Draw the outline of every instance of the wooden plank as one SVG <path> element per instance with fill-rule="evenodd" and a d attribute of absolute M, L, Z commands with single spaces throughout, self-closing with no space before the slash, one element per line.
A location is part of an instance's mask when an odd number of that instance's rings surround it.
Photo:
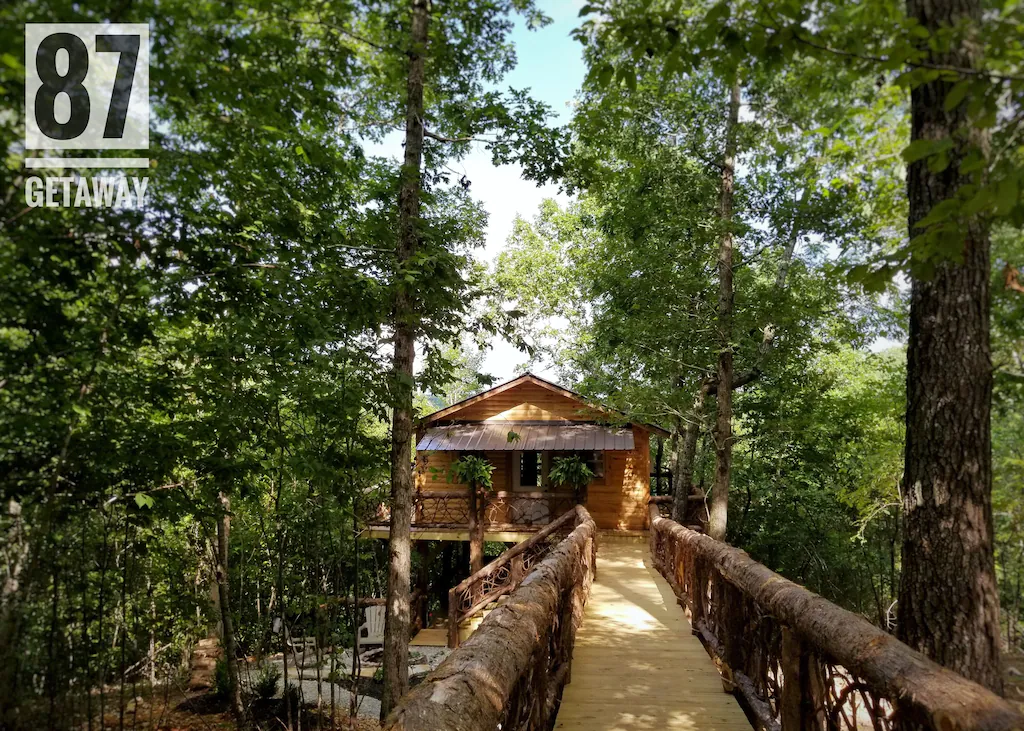
<path fill-rule="evenodd" d="M 704 729 L 727 731 L 749 731 L 750 725 L 734 697 L 724 692 L 718 671 L 691 629 L 668 584 L 652 567 L 647 544 L 634 541 L 598 540 L 598 572 L 575 644 L 570 684 L 566 686 L 554 728 L 563 731 L 643 731 L 659 729 Z"/>

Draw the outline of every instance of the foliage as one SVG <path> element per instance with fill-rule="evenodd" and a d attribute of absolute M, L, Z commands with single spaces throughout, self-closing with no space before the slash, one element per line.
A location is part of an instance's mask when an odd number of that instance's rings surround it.
<path fill-rule="evenodd" d="M 270 663 L 265 663 L 260 667 L 252 686 L 252 691 L 255 696 L 260 699 L 268 699 L 272 698 L 276 695 L 280 679 L 282 674 L 279 667 Z"/>
<path fill-rule="evenodd" d="M 554 457 L 549 471 L 549 478 L 556 485 L 571 486 L 577 491 L 587 486 L 594 476 L 593 472 L 577 454 L 568 456 Z"/>
<path fill-rule="evenodd" d="M 213 691 L 216 697 L 223 699 L 229 698 L 231 693 L 231 683 L 229 677 L 228 663 L 234 661 L 224 657 L 222 657 L 217 660 L 215 665 Z"/>
<path fill-rule="evenodd" d="M 493 483 L 492 476 L 495 468 L 484 457 L 468 454 L 461 457 L 452 464 L 450 470 L 450 479 L 462 484 L 469 485 L 481 490 L 493 490 Z"/>

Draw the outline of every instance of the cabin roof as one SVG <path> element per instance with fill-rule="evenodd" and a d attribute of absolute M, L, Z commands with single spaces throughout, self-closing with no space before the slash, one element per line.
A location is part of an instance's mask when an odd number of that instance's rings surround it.
<path fill-rule="evenodd" d="M 565 398 L 571 399 L 587 409 L 595 411 L 617 420 L 628 420 L 628 416 L 620 411 L 592 403 L 579 394 L 530 373 L 526 373 L 518 377 L 425 416 L 420 419 L 420 424 L 425 427 L 444 421 L 458 421 L 458 412 L 482 401 L 528 383 L 540 387 Z M 668 432 L 660 427 L 651 424 L 630 422 L 635 426 L 658 434 L 665 437 L 669 436 Z"/>
<path fill-rule="evenodd" d="M 492 421 L 482 422 L 453 424 L 428 428 L 424 432 L 416 447 L 417 451 L 591 451 L 630 450 L 634 449 L 633 429 L 585 423 Z"/>

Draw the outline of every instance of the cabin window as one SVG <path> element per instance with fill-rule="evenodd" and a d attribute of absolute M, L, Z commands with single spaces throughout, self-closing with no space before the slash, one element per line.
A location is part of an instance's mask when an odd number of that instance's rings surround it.
<path fill-rule="evenodd" d="M 540 479 L 542 472 L 542 456 L 540 452 L 532 451 L 522 451 L 520 457 L 519 487 L 538 487 L 540 484 Z"/>
<path fill-rule="evenodd" d="M 580 455 L 587 466 L 592 472 L 596 478 L 600 478 L 604 477 L 604 452 L 597 451 L 585 452 Z"/>

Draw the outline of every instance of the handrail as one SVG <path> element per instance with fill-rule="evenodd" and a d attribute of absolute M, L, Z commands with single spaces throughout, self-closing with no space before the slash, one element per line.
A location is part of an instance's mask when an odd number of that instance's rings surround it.
<path fill-rule="evenodd" d="M 690 615 L 692 627 L 719 666 L 728 689 L 734 689 L 757 727 L 766 729 L 922 727 L 942 731 L 957 729 L 1011 730 L 1024 728 L 1024 715 L 994 693 L 942 667 L 859 616 L 836 605 L 777 574 L 749 557 L 745 552 L 684 527 L 659 514 L 657 504 L 649 505 L 651 551 L 656 568 L 663 574 Z"/>
<path fill-rule="evenodd" d="M 563 687 L 568 680 L 576 631 L 580 623 L 595 571 L 597 529 L 587 510 L 579 505 L 573 511 L 576 524 L 570 535 L 559 543 L 498 609 L 488 615 L 473 635 L 422 682 L 405 694 L 383 724 L 383 731 L 473 731 L 500 728 L 504 731 L 521 731 L 551 728 Z"/>
<path fill-rule="evenodd" d="M 504 552 L 496 559 L 449 590 L 448 605 L 448 647 L 453 648 L 458 647 L 459 637 L 458 627 L 461 622 L 474 615 L 490 603 L 515 590 L 531 568 L 543 555 L 531 555 L 532 561 L 525 560 L 527 553 L 545 544 L 550 536 L 564 529 L 569 523 L 577 520 L 579 514 L 574 507 L 533 535 Z M 489 590 L 484 590 L 489 580 L 492 586 Z M 460 603 L 469 605 L 460 609 Z"/>
<path fill-rule="evenodd" d="M 550 519 L 575 505 L 577 496 L 571 492 L 549 491 L 536 491 L 526 492 L 499 490 L 485 493 L 483 503 L 480 507 L 480 519 L 489 530 L 534 530 L 549 523 Z M 471 521 L 471 496 L 468 488 L 446 488 L 436 490 L 418 491 L 414 498 L 414 511 L 412 524 L 414 528 L 453 529 L 466 529 Z M 370 525 L 383 526 L 389 523 L 390 509 L 386 503 L 382 503 L 377 507 L 376 516 L 369 521 Z"/>

